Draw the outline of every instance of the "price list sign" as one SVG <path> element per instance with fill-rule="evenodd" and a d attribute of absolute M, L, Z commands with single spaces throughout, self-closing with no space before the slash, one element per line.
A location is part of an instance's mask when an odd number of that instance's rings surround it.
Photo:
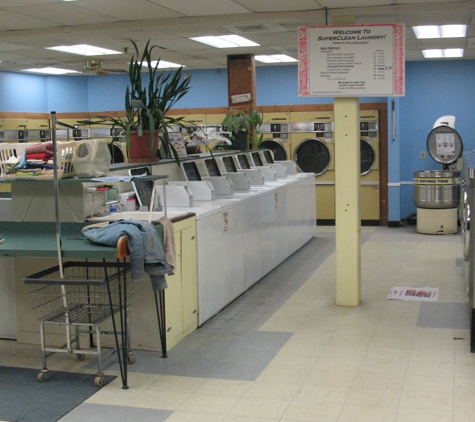
<path fill-rule="evenodd" d="M 320 26 L 303 27 L 299 29 L 299 97 L 353 97 L 376 96 L 404 96 L 405 83 L 404 26 L 397 24 L 384 24 L 380 25 Z"/>

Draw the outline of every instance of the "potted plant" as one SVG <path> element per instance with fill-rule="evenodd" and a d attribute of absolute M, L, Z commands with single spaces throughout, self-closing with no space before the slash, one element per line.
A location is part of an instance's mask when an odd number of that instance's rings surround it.
<path fill-rule="evenodd" d="M 129 82 L 125 94 L 125 117 L 119 116 L 97 116 L 98 120 L 82 121 L 78 123 L 101 124 L 109 124 L 113 127 L 119 127 L 123 129 L 126 139 L 126 148 L 129 162 L 157 161 L 159 156 L 172 157 L 179 163 L 178 155 L 169 138 L 169 129 L 172 125 L 183 127 L 182 117 L 170 116 L 166 114 L 190 89 L 191 77 L 184 77 L 181 67 L 173 72 L 158 72 L 159 59 L 153 63 L 152 54 L 157 45 L 150 45 L 150 39 L 141 53 L 135 41 L 131 40 L 136 53 L 130 59 L 128 72 Z M 143 66 L 147 67 L 148 78 L 143 77 Z M 158 137 L 161 142 L 161 147 L 159 147 Z"/>
<path fill-rule="evenodd" d="M 231 133 L 230 141 L 232 142 L 234 147 L 240 150 L 244 150 L 248 149 L 248 141 L 253 147 L 258 148 L 262 141 L 263 135 L 258 130 L 258 129 L 262 123 L 262 116 L 254 110 L 249 114 L 243 111 L 231 109 L 223 120 L 221 124 L 224 130 Z"/>

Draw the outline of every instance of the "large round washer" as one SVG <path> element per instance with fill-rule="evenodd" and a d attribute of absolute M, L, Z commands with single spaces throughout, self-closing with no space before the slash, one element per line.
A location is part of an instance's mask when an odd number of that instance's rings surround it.
<path fill-rule="evenodd" d="M 328 170 L 332 159 L 330 150 L 325 141 L 317 138 L 306 138 L 297 145 L 294 151 L 294 156 L 293 158 L 297 165 L 300 171 L 308 173 L 315 173 L 316 176 L 320 176 Z"/>
<path fill-rule="evenodd" d="M 268 149 L 273 152 L 274 160 L 277 161 L 284 161 L 288 160 L 287 152 L 283 143 L 278 140 L 272 138 L 270 139 L 264 139 L 259 147 L 263 148 Z"/>
<path fill-rule="evenodd" d="M 368 174 L 372 170 L 376 163 L 377 157 L 375 149 L 372 144 L 368 140 L 361 138 L 360 141 L 360 163 L 361 167 L 360 172 L 361 176 Z"/>

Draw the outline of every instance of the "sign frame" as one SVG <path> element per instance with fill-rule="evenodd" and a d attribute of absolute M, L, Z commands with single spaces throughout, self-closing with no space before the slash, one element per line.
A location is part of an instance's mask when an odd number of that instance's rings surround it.
<path fill-rule="evenodd" d="M 308 26 L 299 28 L 299 50 L 298 93 L 300 97 L 396 97 L 405 95 L 405 26 L 400 24 L 359 24 L 357 25 L 342 25 Z M 326 66 L 328 72 L 320 72 L 322 66 Z M 328 76 L 337 76 L 332 78 Z M 371 57 L 367 56 L 372 53 Z"/>

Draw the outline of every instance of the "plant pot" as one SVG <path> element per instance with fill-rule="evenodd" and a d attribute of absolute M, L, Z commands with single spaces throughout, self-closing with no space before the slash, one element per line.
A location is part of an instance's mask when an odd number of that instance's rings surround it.
<path fill-rule="evenodd" d="M 248 133 L 245 131 L 239 131 L 238 133 L 234 135 L 237 142 L 237 147 L 242 151 L 244 151 L 248 149 L 248 142 L 247 144 Z"/>
<path fill-rule="evenodd" d="M 150 138 L 150 131 L 144 131 L 142 136 L 137 135 L 137 131 L 131 131 L 130 138 L 129 148 L 128 153 L 129 156 L 128 161 L 130 163 L 139 163 L 158 162 L 159 160 L 156 154 L 160 144 L 159 137 L 159 131 L 154 131 L 154 143 L 152 151 L 150 151 L 150 147 L 151 143 Z"/>

